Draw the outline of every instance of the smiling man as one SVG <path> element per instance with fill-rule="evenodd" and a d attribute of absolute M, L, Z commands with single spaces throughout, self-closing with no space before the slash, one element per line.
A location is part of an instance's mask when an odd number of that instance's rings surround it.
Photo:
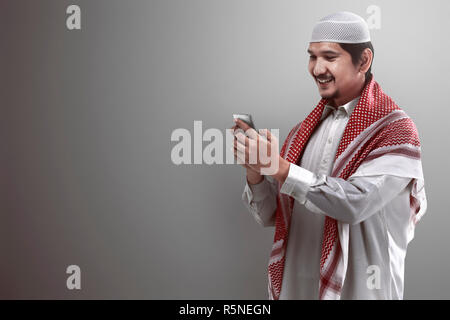
<path fill-rule="evenodd" d="M 411 118 L 385 93 L 374 79 L 371 70 L 374 53 L 367 24 L 361 17 L 349 12 L 338 12 L 322 19 L 315 25 L 307 52 L 310 56 L 308 69 L 317 85 L 321 99 L 308 116 L 291 130 L 279 153 L 269 156 L 279 162 L 278 170 L 271 175 L 264 175 L 263 169 L 271 165 L 249 156 L 254 152 L 271 149 L 272 144 L 278 143 L 268 130 L 255 131 L 238 119 L 232 129 L 235 134 L 235 155 L 246 169 L 246 183 L 243 195 L 243 201 L 258 223 L 264 226 L 275 226 L 275 233 L 268 271 L 269 299 L 403 299 L 404 265 L 407 247 L 414 235 L 414 227 L 426 210 L 426 202 L 419 135 Z"/>

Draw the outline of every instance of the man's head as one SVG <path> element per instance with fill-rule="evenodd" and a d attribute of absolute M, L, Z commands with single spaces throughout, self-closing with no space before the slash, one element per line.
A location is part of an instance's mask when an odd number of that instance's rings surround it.
<path fill-rule="evenodd" d="M 331 104 L 337 106 L 344 104 L 359 96 L 364 86 L 372 78 L 371 67 L 373 59 L 373 49 L 367 24 L 362 18 L 352 13 L 346 12 L 339 12 L 328 16 L 319 21 L 314 28 L 310 44 L 308 50 L 310 57 L 308 68 L 315 81 L 318 86 L 320 95 L 324 98 L 329 99 Z"/>

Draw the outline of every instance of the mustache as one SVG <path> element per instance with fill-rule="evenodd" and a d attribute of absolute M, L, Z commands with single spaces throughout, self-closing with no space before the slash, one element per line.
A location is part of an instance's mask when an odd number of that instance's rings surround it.
<path fill-rule="evenodd" d="M 330 75 L 328 76 L 319 76 L 315 77 L 315 79 L 320 80 L 329 80 L 334 78 L 334 77 Z"/>

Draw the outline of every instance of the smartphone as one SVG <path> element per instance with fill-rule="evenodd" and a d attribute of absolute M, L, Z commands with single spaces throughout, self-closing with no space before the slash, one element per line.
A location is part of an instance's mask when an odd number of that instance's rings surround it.
<path fill-rule="evenodd" d="M 250 114 L 233 114 L 233 118 L 235 119 L 239 119 L 243 121 L 249 125 L 252 128 L 256 130 L 252 117 Z"/>

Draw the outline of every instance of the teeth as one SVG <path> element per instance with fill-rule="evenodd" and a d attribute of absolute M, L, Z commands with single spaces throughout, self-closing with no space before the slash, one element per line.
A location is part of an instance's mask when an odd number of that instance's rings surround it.
<path fill-rule="evenodd" d="M 317 79 L 319 83 L 324 83 L 331 82 L 332 78 L 331 78 L 327 80 L 323 80 Z"/>

